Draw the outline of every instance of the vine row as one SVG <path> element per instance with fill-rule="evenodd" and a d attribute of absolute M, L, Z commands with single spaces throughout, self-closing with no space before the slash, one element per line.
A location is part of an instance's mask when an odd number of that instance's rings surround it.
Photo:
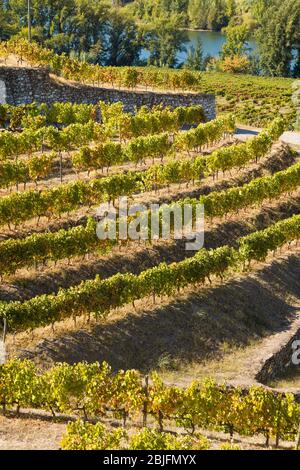
<path fill-rule="evenodd" d="M 154 418 L 159 428 L 160 433 L 164 432 L 166 421 L 171 422 L 189 432 L 190 436 L 184 442 L 196 445 L 199 437 L 196 431 L 202 429 L 225 431 L 232 438 L 235 433 L 248 436 L 264 434 L 267 447 L 271 438 L 275 438 L 277 447 L 281 439 L 293 440 L 297 436 L 300 417 L 300 407 L 292 393 L 278 393 L 260 386 L 252 386 L 247 390 L 218 384 L 209 378 L 201 382 L 195 381 L 185 388 L 173 385 L 166 385 L 156 372 L 144 377 L 136 370 L 119 371 L 115 374 L 107 363 L 97 363 L 57 364 L 43 374 L 38 372 L 32 361 L 13 359 L 0 367 L 0 400 L 4 410 L 15 406 L 18 414 L 21 407 L 50 410 L 54 416 L 58 413 L 70 414 L 98 420 L 104 417 L 113 417 L 122 420 L 124 427 L 130 418 L 142 417 L 144 430 L 135 442 L 135 448 L 140 448 L 146 438 L 153 442 L 153 438 L 159 439 L 159 435 L 156 431 L 149 429 L 149 417 Z M 98 448 L 105 430 L 100 422 L 95 425 L 78 421 L 68 426 L 68 432 L 63 441 L 63 447 L 67 449 Z M 120 428 L 110 435 L 112 445 L 119 446 L 125 430 Z M 164 434 L 160 434 L 161 443 L 167 444 Z"/>
<path fill-rule="evenodd" d="M 192 257 L 177 263 L 168 264 L 164 263 L 142 272 L 138 275 L 130 274 L 117 274 L 103 281 L 99 276 L 92 280 L 84 281 L 79 285 L 66 289 L 60 289 L 57 295 L 44 295 L 36 297 L 22 303 L 18 301 L 0 304 L 0 317 L 6 320 L 10 330 L 23 330 L 48 325 L 66 318 L 87 315 L 89 320 L 91 313 L 97 318 L 107 315 L 110 310 L 131 303 L 149 296 L 153 296 L 154 301 L 157 296 L 171 296 L 186 286 L 202 284 L 212 276 L 219 276 L 222 280 L 224 275 L 232 266 L 236 269 L 243 263 L 252 259 L 262 259 L 262 245 L 265 257 L 269 251 L 278 248 L 299 238 L 300 232 L 300 216 L 296 215 L 286 221 L 275 224 L 266 231 L 241 239 L 240 249 L 236 250 L 228 246 L 224 246 L 213 250 L 201 249 Z M 252 240 L 256 237 L 256 245 Z"/>

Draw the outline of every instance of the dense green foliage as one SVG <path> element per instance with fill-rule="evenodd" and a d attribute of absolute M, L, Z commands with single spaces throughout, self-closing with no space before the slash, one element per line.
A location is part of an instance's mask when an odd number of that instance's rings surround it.
<path fill-rule="evenodd" d="M 148 23 L 156 19 L 166 19 L 171 16 L 179 18 L 182 26 L 203 29 L 219 30 L 223 27 L 228 25 L 229 21 L 238 13 L 236 2 L 231 0 L 173 0 L 169 1 L 159 0 L 135 0 L 131 6 L 127 9 L 136 17 L 141 21 Z"/>
<path fill-rule="evenodd" d="M 273 76 L 291 76 L 300 77 L 300 0 L 272 0 L 272 2 L 266 2 L 267 6 L 261 15 L 260 22 L 260 27 L 257 31 L 256 35 L 259 45 L 260 61 L 264 73 Z M 293 50 L 297 48 L 296 62 L 292 66 Z"/>
<path fill-rule="evenodd" d="M 46 0 L 41 3 L 37 0 L 32 0 L 32 34 L 34 39 L 58 52 L 76 55 L 104 65 L 130 65 L 137 61 L 142 44 L 134 21 L 126 18 L 111 6 L 111 2 L 106 0 L 72 0 L 54 1 Z M 0 3 L 0 39 L 7 39 L 14 33 L 22 37 L 26 35 L 27 17 L 27 1 L 9 0 Z"/>
<path fill-rule="evenodd" d="M 184 51 L 188 38 L 183 28 L 189 27 L 219 31 L 226 26 L 228 44 L 231 40 L 229 32 L 241 27 L 247 29 L 247 35 L 239 37 L 240 44 L 244 46 L 250 35 L 255 36 L 259 47 L 259 60 L 254 56 L 248 61 L 246 50 L 241 53 L 241 48 L 221 63 L 215 58 L 211 61 L 194 62 L 188 61 L 188 67 L 192 66 L 199 70 L 207 66 L 223 71 L 250 72 L 256 74 L 259 70 L 268 75 L 275 76 L 299 76 L 300 66 L 299 40 L 300 20 L 300 0 L 171 0 L 136 0 L 122 9 L 116 8 L 107 0 L 65 0 L 61 2 L 44 1 L 42 7 L 37 0 L 32 0 L 32 13 L 33 39 L 59 53 L 63 52 L 84 61 L 105 65 L 140 65 L 140 53 L 143 48 L 149 51 L 148 65 L 175 67 L 183 65 L 178 63 L 178 53 Z M 26 2 L 15 0 L 7 0 L 0 6 L 0 39 L 7 39 L 15 35 L 22 37 L 26 36 L 27 7 Z M 296 62 L 291 61 L 296 50 Z M 84 34 L 88 27 L 89 34 Z"/>
<path fill-rule="evenodd" d="M 171 66 L 176 65 L 176 53 L 180 50 L 186 38 L 184 33 L 178 30 L 181 21 L 174 17 L 164 22 L 159 21 L 150 28 L 140 29 L 132 16 L 126 15 L 121 10 L 114 8 L 110 0 L 70 0 L 56 1 L 44 0 L 42 4 L 36 0 L 32 0 L 32 33 L 33 39 L 59 53 L 65 53 L 93 63 L 118 66 L 135 64 L 139 62 L 140 51 L 144 46 L 148 47 L 151 55 L 151 63 L 158 65 Z M 0 4 L 0 39 L 7 39 L 14 34 L 20 37 L 26 36 L 27 16 L 27 2 L 15 0 L 8 0 Z"/>

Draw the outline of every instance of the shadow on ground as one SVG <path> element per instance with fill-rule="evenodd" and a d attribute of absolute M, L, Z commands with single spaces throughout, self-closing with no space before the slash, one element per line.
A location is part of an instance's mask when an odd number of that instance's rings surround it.
<path fill-rule="evenodd" d="M 221 350 L 224 342 L 231 346 L 245 346 L 252 341 L 286 329 L 294 318 L 296 310 L 294 300 L 300 296 L 299 274 L 300 270 L 300 257 L 291 253 L 287 258 L 276 260 L 256 273 L 229 281 L 222 285 L 189 293 L 182 299 L 172 300 L 167 304 L 153 306 L 149 303 L 142 312 L 136 313 L 133 308 L 129 308 L 124 317 L 109 320 L 93 327 L 92 331 L 82 330 L 67 334 L 52 340 L 44 339 L 33 351 L 23 351 L 22 356 L 48 363 L 59 361 L 71 363 L 82 361 L 108 361 L 114 369 L 125 368 L 137 368 L 144 371 L 159 367 L 162 360 L 167 357 L 170 367 L 178 361 L 187 363 L 215 357 Z"/>

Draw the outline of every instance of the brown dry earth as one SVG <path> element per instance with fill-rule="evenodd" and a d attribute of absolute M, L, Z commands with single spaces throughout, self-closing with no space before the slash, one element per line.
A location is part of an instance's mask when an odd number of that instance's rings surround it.
<path fill-rule="evenodd" d="M 20 417 L 9 416 L 5 416 L 0 415 L 0 450 L 60 450 L 61 440 L 66 431 L 66 424 L 67 420 L 57 420 L 57 422 L 52 421 L 45 412 L 41 416 L 24 412 Z M 235 435 L 232 444 L 239 447 L 241 450 L 270 450 L 274 444 L 271 441 L 269 449 L 264 446 L 264 439 L 262 436 L 246 437 Z M 210 443 L 210 450 L 219 450 L 222 445 L 229 444 L 229 437 L 224 433 L 201 430 L 201 434 L 207 437 Z M 141 423 L 136 423 L 126 430 L 129 435 L 136 433 L 141 429 Z M 284 450 L 293 449 L 293 442 L 281 442 L 278 450 Z M 118 424 L 114 422 L 110 424 L 106 423 L 108 428 L 114 428 Z M 169 429 L 173 432 L 175 429 L 170 426 Z"/>

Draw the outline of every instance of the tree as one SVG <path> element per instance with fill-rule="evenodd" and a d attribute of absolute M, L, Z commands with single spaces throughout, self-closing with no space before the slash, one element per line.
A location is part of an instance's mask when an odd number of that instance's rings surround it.
<path fill-rule="evenodd" d="M 208 23 L 207 19 L 209 11 L 210 6 L 209 5 L 209 0 L 190 0 L 189 3 L 188 10 L 188 14 L 189 20 L 191 27 L 205 29 L 209 28 L 208 27 Z"/>
<path fill-rule="evenodd" d="M 224 27 L 228 26 L 229 19 L 227 15 L 227 5 L 225 0 L 213 0 L 208 16 L 208 28 L 213 30 L 215 31 L 219 31 Z"/>
<path fill-rule="evenodd" d="M 273 0 L 271 5 L 266 9 L 262 15 L 261 22 L 256 35 L 258 43 L 262 69 L 264 74 L 274 76 L 288 76 L 292 75 L 292 68 L 293 50 L 300 40 L 300 0 Z"/>
<path fill-rule="evenodd" d="M 177 54 L 185 50 L 184 43 L 187 42 L 187 34 L 179 28 L 178 19 L 174 16 L 170 18 L 159 19 L 155 22 L 154 27 L 149 28 L 145 36 L 145 45 L 150 50 L 149 65 L 154 65 L 162 67 L 174 67 L 178 64 Z"/>
<path fill-rule="evenodd" d="M 180 18 L 181 24 L 182 27 L 187 25 L 187 16 L 188 0 L 136 0 L 133 4 L 132 12 L 137 18 L 145 23 L 153 23 L 153 21 L 164 18 L 169 18 L 173 16 Z"/>
<path fill-rule="evenodd" d="M 54 47 L 55 51 L 59 53 L 64 52 L 68 53 L 72 50 L 76 51 L 78 54 L 83 51 L 88 52 L 90 48 L 102 40 L 104 32 L 104 27 L 109 16 L 110 6 L 106 0 L 43 0 L 43 2 L 36 0 L 31 0 L 32 26 L 35 32 L 36 36 L 38 31 L 38 40 L 43 44 L 50 47 Z M 27 0 L 5 0 L 0 7 L 0 18 L 4 14 L 8 23 L 14 26 L 15 30 L 8 35 L 27 29 Z M 2 26 L 0 30 L 2 33 Z"/>
<path fill-rule="evenodd" d="M 222 59 L 228 57 L 239 56 L 243 56 L 246 54 L 247 50 L 246 44 L 249 38 L 249 31 L 247 25 L 241 25 L 239 26 L 228 27 L 224 29 L 226 36 L 226 43 L 224 44 L 220 54 Z"/>
<path fill-rule="evenodd" d="M 234 14 L 235 10 L 235 0 L 189 0 L 188 8 L 187 12 L 191 27 L 206 29 L 211 29 L 219 31 L 224 27 L 228 25 L 230 17 L 229 15 Z"/>
<path fill-rule="evenodd" d="M 237 7 L 236 0 L 227 0 L 226 9 L 226 14 L 227 16 L 230 20 L 234 18 L 237 13 Z"/>
<path fill-rule="evenodd" d="M 108 65 L 117 66 L 132 65 L 138 61 L 141 48 L 141 43 L 136 25 L 133 21 L 125 17 L 121 14 L 115 11 L 110 14 L 109 21 L 106 28 L 104 52 L 103 57 L 103 64 Z"/>
<path fill-rule="evenodd" d="M 11 35 L 16 33 L 17 29 L 17 25 L 13 17 L 10 12 L 5 9 L 4 8 L 3 1 L 0 7 L 0 40 L 8 40 Z"/>
<path fill-rule="evenodd" d="M 249 73 L 250 71 L 251 65 L 250 60 L 247 56 L 243 55 L 244 56 L 238 54 L 231 56 L 226 57 L 220 62 L 219 66 L 221 71 L 231 73 Z"/>
<path fill-rule="evenodd" d="M 196 47 L 192 46 L 188 51 L 188 54 L 187 59 L 185 64 L 185 68 L 193 70 L 203 70 L 204 68 L 204 64 L 203 45 L 201 39 L 198 39 L 196 46 Z"/>
<path fill-rule="evenodd" d="M 293 68 L 293 77 L 298 78 L 300 77 L 300 44 L 297 49 L 297 53 L 295 61 Z"/>

